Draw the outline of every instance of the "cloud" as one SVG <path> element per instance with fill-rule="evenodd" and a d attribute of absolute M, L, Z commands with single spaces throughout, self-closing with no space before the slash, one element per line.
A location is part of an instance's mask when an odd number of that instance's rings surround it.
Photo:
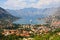
<path fill-rule="evenodd" d="M 56 5 L 60 3 L 60 0 L 40 0 L 38 3 L 34 4 L 33 3 L 33 7 L 40 8 L 45 7 L 46 5 L 46 7 L 50 5 L 51 6 Z"/>
<path fill-rule="evenodd" d="M 6 8 L 13 9 L 19 9 L 31 7 L 36 8 L 42 8 L 49 7 L 53 7 L 55 5 L 59 6 L 57 5 L 60 4 L 60 0 L 8 0 L 5 2 L 4 3 L 2 6 Z M 1 6 L 1 5 L 0 4 L 0 6 Z"/>
<path fill-rule="evenodd" d="M 23 2 L 20 0 L 9 0 L 7 1 L 3 4 L 7 7 L 6 8 L 14 9 L 25 8 L 23 7 L 27 6 L 25 2 Z"/>

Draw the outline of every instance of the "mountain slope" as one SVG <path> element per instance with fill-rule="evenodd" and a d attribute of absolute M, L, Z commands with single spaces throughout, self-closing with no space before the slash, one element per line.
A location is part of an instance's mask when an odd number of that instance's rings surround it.
<path fill-rule="evenodd" d="M 4 9 L 0 7 L 0 20 L 9 21 L 14 21 L 14 20 L 18 18 L 14 16 L 13 16 L 8 12 Z"/>
<path fill-rule="evenodd" d="M 56 18 L 60 20 L 60 7 L 55 10 L 57 10 L 54 15 L 55 17 Z"/>
<path fill-rule="evenodd" d="M 56 8 L 47 8 L 43 9 L 31 8 L 23 8 L 25 9 L 15 10 L 8 10 L 10 9 L 6 10 L 9 11 L 12 15 L 24 18 L 41 18 L 48 17 L 48 16 L 53 14 L 56 10 Z"/>
<path fill-rule="evenodd" d="M 47 22 L 50 24 L 54 22 L 60 21 L 60 7 L 54 9 L 56 10 L 50 14 L 53 14 L 48 17 L 44 19 L 46 19 L 46 23 Z"/>

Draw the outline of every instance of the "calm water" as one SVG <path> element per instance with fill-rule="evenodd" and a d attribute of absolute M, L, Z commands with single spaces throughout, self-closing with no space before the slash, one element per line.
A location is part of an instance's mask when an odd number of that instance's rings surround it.
<path fill-rule="evenodd" d="M 12 23 L 21 24 L 45 24 L 45 20 L 41 20 L 33 19 L 20 19 Z"/>

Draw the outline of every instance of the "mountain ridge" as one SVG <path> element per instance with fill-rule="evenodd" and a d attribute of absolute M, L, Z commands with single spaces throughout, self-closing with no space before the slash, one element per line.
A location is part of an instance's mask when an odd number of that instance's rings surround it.
<path fill-rule="evenodd" d="M 4 9 L 0 7 L 0 20 L 4 20 L 5 21 L 6 20 L 13 21 L 18 18 L 12 15 L 7 11 Z"/>
<path fill-rule="evenodd" d="M 8 11 L 13 15 L 18 17 L 27 18 L 25 19 L 32 18 L 43 18 L 47 17 L 51 15 L 53 15 L 57 8 L 47 8 L 43 9 L 31 8 L 23 8 L 25 9 L 15 10 L 9 10 L 8 8 L 7 12 Z M 59 7 L 58 6 L 58 8 L 59 8 Z"/>

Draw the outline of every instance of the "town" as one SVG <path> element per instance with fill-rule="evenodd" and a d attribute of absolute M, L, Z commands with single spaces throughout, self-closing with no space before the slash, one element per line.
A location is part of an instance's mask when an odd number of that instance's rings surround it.
<path fill-rule="evenodd" d="M 10 35 L 14 35 L 17 36 L 18 38 L 21 38 L 19 40 L 34 40 L 34 36 L 37 35 L 38 37 L 39 35 L 46 35 L 52 32 L 53 35 L 53 32 L 56 32 L 56 34 L 60 36 L 60 30 L 59 30 L 60 29 L 60 21 L 54 21 L 54 22 L 52 22 L 52 25 L 49 25 L 49 24 L 38 24 L 38 25 L 34 25 L 34 24 L 19 24 L 17 25 L 17 24 L 13 24 L 14 25 L 10 24 L 10 26 L 6 28 L 3 28 L 3 29 L 1 27 L 2 30 L 1 33 L 3 36 L 10 36 Z M 56 28 L 58 31 L 56 32 Z M 48 40 L 50 40 L 49 37 Z M 35 40 L 38 40 L 38 39 L 35 39 Z M 8 40 L 8 39 L 5 39 Z M 11 27 L 10 27 L 11 26 Z M 17 27 L 16 26 L 17 26 Z M 13 39 L 12 40 L 13 40 Z M 14 39 L 15 40 L 15 39 Z M 40 39 L 39 39 L 40 40 Z M 44 39 L 43 40 L 44 40 Z M 47 40 L 47 39 L 46 39 Z"/>

